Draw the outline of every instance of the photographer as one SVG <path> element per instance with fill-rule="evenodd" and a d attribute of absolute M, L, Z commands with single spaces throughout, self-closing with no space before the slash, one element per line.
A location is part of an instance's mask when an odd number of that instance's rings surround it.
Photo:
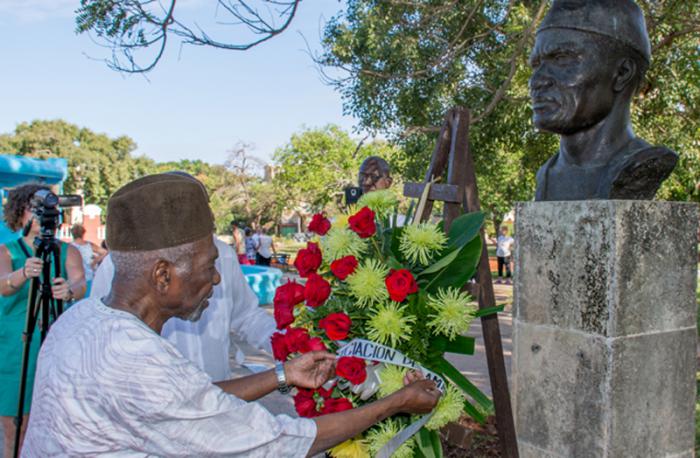
<path fill-rule="evenodd" d="M 10 191 L 4 207 L 4 216 L 7 226 L 14 231 L 21 231 L 31 220 L 31 227 L 26 235 L 0 246 L 0 354 L 4 356 L 0 360 L 0 418 L 4 431 L 4 457 L 11 456 L 14 444 L 15 430 L 13 418 L 17 413 L 23 344 L 22 337 L 26 322 L 27 304 L 33 278 L 42 276 L 42 260 L 34 256 L 34 240 L 40 232 L 39 222 L 35 219 L 31 206 L 31 199 L 37 191 L 49 189 L 43 185 L 27 184 L 16 188 Z M 85 282 L 81 256 L 77 249 L 61 242 L 60 270 L 63 276 L 67 276 L 68 280 L 55 276 L 53 264 L 51 268 L 53 298 L 68 301 L 83 298 L 85 291 Z M 25 417 L 30 407 L 36 361 L 40 343 L 38 328 L 34 333 L 31 345 L 24 411 Z M 22 425 L 28 425 L 26 418 Z"/>

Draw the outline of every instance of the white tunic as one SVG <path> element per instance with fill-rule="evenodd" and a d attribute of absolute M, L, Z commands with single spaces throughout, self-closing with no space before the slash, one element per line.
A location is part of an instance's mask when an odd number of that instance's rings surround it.
<path fill-rule="evenodd" d="M 293 419 L 284 415 L 274 416 L 258 403 L 248 403 L 224 392 L 211 383 L 211 379 L 188 360 L 171 344 L 130 313 L 109 308 L 96 299 L 85 299 L 66 311 L 52 327 L 41 349 L 38 360 L 32 410 L 22 453 L 24 457 L 81 456 L 198 456 L 301 457 L 306 455 L 316 435 L 316 423 L 307 419 Z"/>
<path fill-rule="evenodd" d="M 208 374 L 215 381 L 227 380 L 231 378 L 229 351 L 231 347 L 230 333 L 234 332 L 251 345 L 271 353 L 270 336 L 276 331 L 275 322 L 271 315 L 259 306 L 257 297 L 248 284 L 243 274 L 233 249 L 225 243 L 214 237 L 214 241 L 219 253 L 216 265 L 221 277 L 221 282 L 214 287 L 213 295 L 200 320 L 194 322 L 173 318 L 165 322 L 161 335 L 178 348 L 183 355 Z M 101 299 L 109 294 L 114 273 L 114 266 L 109 255 L 100 264 L 95 276 L 90 294 L 90 298 Z M 243 362 L 244 354 L 234 346 L 236 360 L 239 364 Z"/>

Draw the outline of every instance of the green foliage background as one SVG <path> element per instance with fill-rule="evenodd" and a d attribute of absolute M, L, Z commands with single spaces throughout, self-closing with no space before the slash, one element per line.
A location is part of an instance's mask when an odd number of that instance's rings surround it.
<path fill-rule="evenodd" d="M 517 200 L 529 200 L 534 196 L 535 174 L 538 168 L 557 148 L 557 136 L 537 133 L 532 125 L 527 86 L 530 74 L 527 58 L 534 41 L 534 31 L 547 7 L 548 1 L 458 0 L 436 0 L 415 2 L 374 0 L 347 0 L 346 9 L 328 22 L 325 28 L 321 53 L 315 58 L 328 80 L 343 96 L 345 111 L 359 119 L 362 127 L 384 134 L 403 148 L 403 156 L 397 159 L 401 173 L 408 180 L 422 179 L 445 112 L 456 105 L 471 108 L 475 119 L 471 129 L 471 144 L 475 159 L 482 203 L 496 224 Z M 651 143 L 668 145 L 682 156 L 680 163 L 658 195 L 664 199 L 700 201 L 700 194 L 696 187 L 700 173 L 700 153 L 698 117 L 700 102 L 700 3 L 674 0 L 644 0 L 639 3 L 645 13 L 653 49 L 653 61 L 646 83 L 634 105 L 634 125 L 637 133 Z"/>

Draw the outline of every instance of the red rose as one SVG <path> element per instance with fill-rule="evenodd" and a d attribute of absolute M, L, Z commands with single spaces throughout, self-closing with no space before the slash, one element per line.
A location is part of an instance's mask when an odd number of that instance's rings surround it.
<path fill-rule="evenodd" d="M 290 325 L 294 320 L 293 312 L 294 306 L 300 303 L 304 300 L 304 286 L 291 280 L 277 288 L 273 301 L 274 305 L 274 316 L 278 329 L 283 329 Z"/>
<path fill-rule="evenodd" d="M 375 221 L 375 213 L 367 207 L 364 207 L 353 216 L 349 217 L 348 222 L 350 229 L 357 233 L 362 238 L 368 238 L 375 234 L 376 230 Z"/>
<path fill-rule="evenodd" d="M 316 271 L 320 267 L 322 260 L 322 255 L 317 243 L 309 242 L 307 244 L 307 248 L 299 250 L 295 259 L 294 265 L 302 278 L 306 278 L 311 273 Z"/>
<path fill-rule="evenodd" d="M 302 353 L 306 353 L 312 351 L 328 351 L 326 346 L 320 337 L 315 337 L 308 340 L 301 351 Z"/>
<path fill-rule="evenodd" d="M 405 269 L 394 270 L 392 269 L 390 273 L 386 278 L 385 283 L 390 296 L 391 300 L 398 302 L 403 302 L 409 294 L 417 293 L 418 289 L 418 286 L 413 276 L 409 270 Z"/>
<path fill-rule="evenodd" d="M 307 330 L 303 328 L 288 328 L 285 336 L 285 340 L 289 353 L 293 353 L 302 352 L 308 348 L 308 344 L 310 337 Z"/>
<path fill-rule="evenodd" d="M 277 325 L 277 329 L 281 330 L 286 328 L 294 322 L 294 318 L 293 313 L 294 306 L 290 306 L 285 304 L 274 305 L 274 318 Z"/>
<path fill-rule="evenodd" d="M 330 230 L 331 226 L 331 222 L 320 213 L 313 216 L 311 221 L 308 226 L 308 230 L 322 236 L 326 234 Z"/>
<path fill-rule="evenodd" d="M 317 410 L 316 405 L 316 401 L 313 395 L 313 391 L 307 389 L 299 388 L 297 393 L 294 397 L 295 408 L 300 417 L 310 418 L 318 416 L 319 412 Z"/>
<path fill-rule="evenodd" d="M 354 407 L 350 400 L 344 397 L 342 398 L 329 398 L 324 400 L 324 405 L 321 411 L 322 415 L 329 414 L 349 410 L 354 408 Z"/>
<path fill-rule="evenodd" d="M 363 383 L 366 379 L 367 375 L 366 370 L 366 364 L 363 359 L 356 357 L 342 357 L 338 359 L 336 366 L 336 374 L 341 377 L 351 382 L 352 384 L 357 385 Z"/>
<path fill-rule="evenodd" d="M 354 272 L 358 265 L 358 261 L 354 256 L 350 255 L 336 260 L 331 263 L 330 268 L 333 274 L 340 280 L 344 280 L 350 275 Z"/>
<path fill-rule="evenodd" d="M 305 287 L 304 294 L 306 301 L 306 305 L 313 307 L 321 306 L 328 298 L 331 291 L 331 287 L 329 283 L 319 275 L 313 272 L 309 274 Z"/>
<path fill-rule="evenodd" d="M 271 343 L 274 359 L 281 361 L 285 361 L 289 355 L 289 351 L 286 342 L 286 337 L 283 333 L 275 332 L 271 337 Z"/>
<path fill-rule="evenodd" d="M 337 313 L 333 313 L 324 318 L 319 321 L 319 328 L 326 330 L 326 335 L 332 340 L 341 340 L 347 338 L 349 332 L 352 324 L 351 319 L 344 313 L 341 312 Z"/>

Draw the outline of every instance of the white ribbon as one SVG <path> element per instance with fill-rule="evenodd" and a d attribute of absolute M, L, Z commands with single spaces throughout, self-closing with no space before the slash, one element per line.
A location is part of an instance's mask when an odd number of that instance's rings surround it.
<path fill-rule="evenodd" d="M 368 360 L 377 361 L 413 369 L 418 369 L 429 379 L 434 381 L 440 391 L 444 393 L 445 385 L 444 380 L 438 375 L 410 359 L 397 350 L 380 344 L 363 339 L 354 339 L 336 351 L 339 357 L 348 356 L 353 356 Z"/>
<path fill-rule="evenodd" d="M 363 339 L 354 339 L 336 351 L 339 357 L 352 356 L 368 360 L 381 362 L 419 370 L 429 379 L 433 380 L 440 391 L 444 392 L 445 382 L 440 376 L 429 370 L 407 357 L 397 350 L 380 344 Z M 400 446 L 414 435 L 425 425 L 432 415 L 432 413 L 422 417 L 402 430 L 381 448 L 377 454 L 376 458 L 389 458 Z M 364 383 L 353 388 L 354 393 L 360 392 L 364 395 L 376 392 L 378 388 L 377 374 L 379 366 L 368 369 L 368 379 Z"/>

